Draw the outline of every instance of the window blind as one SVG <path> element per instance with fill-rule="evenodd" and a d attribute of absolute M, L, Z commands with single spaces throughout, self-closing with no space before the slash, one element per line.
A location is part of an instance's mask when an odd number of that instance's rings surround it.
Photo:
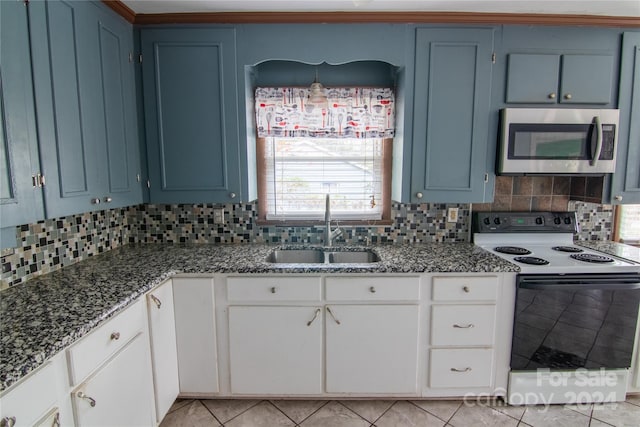
<path fill-rule="evenodd" d="M 619 237 L 622 243 L 627 243 L 636 244 L 640 243 L 640 205 L 620 205 L 618 208 L 620 209 L 619 222 Z"/>

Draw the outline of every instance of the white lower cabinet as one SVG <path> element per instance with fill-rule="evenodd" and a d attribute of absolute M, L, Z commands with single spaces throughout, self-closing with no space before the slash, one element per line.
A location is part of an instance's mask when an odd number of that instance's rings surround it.
<path fill-rule="evenodd" d="M 194 396 L 215 394 L 219 391 L 217 347 L 215 314 L 214 281 L 211 277 L 199 278 L 184 277 L 172 279 L 173 285 L 173 290 L 179 384 L 181 394 Z"/>
<path fill-rule="evenodd" d="M 272 306 L 230 306 L 229 311 L 229 336 L 231 392 L 241 394 L 286 394 L 322 394 L 322 316 L 319 307 Z"/>
<path fill-rule="evenodd" d="M 401 394 L 415 394 L 417 389 L 418 337 L 419 305 L 331 305 L 327 307 L 326 326 L 326 391 L 330 393 L 350 393 L 373 394 L 378 393 Z"/>
<path fill-rule="evenodd" d="M 60 425 L 73 425 L 73 418 L 70 399 L 65 386 L 66 370 L 66 362 L 63 353 L 59 353 L 35 371 L 31 373 L 0 395 L 0 426 L 54 426 L 54 420 L 58 421 Z"/>
<path fill-rule="evenodd" d="M 72 396 L 76 422 L 77 426 L 149 426 L 154 424 L 152 390 L 147 337 L 141 332 L 127 344 L 85 381 L 73 390 Z"/>
<path fill-rule="evenodd" d="M 162 420 L 179 394 L 179 385 L 174 306 L 172 281 L 168 281 L 146 295 L 149 324 L 149 330 L 155 399 L 156 417 L 158 421 Z"/>

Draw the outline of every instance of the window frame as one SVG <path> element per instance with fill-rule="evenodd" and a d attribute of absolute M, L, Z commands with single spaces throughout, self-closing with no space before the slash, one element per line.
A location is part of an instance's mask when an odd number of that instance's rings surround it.
<path fill-rule="evenodd" d="M 640 247 L 640 240 L 637 241 L 621 242 L 621 228 L 622 210 L 624 209 L 624 205 L 615 205 L 614 217 L 613 236 L 612 240 L 616 242 L 622 243 L 633 246 Z"/>
<path fill-rule="evenodd" d="M 268 181 L 266 176 L 267 170 L 266 148 L 267 138 L 263 137 L 256 137 L 256 156 L 257 178 L 258 200 L 258 215 L 256 221 L 257 225 L 303 226 L 311 226 L 324 225 L 324 220 L 280 219 L 267 219 L 268 206 L 267 205 L 267 191 Z M 392 172 L 393 138 L 382 138 L 382 185 L 381 208 L 382 218 L 375 220 L 370 219 L 354 220 L 332 220 L 332 222 L 347 226 L 384 226 L 393 224 L 391 216 L 391 193 L 392 181 L 391 176 Z"/>

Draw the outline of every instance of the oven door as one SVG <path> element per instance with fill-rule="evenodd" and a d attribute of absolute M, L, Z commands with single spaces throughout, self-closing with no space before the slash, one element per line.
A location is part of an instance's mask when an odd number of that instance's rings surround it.
<path fill-rule="evenodd" d="M 501 148 L 498 172 L 505 174 L 541 173 L 546 174 L 596 174 L 611 173 L 615 171 L 617 110 L 503 109 L 502 114 L 502 127 Z"/>
<path fill-rule="evenodd" d="M 564 370 L 582 368 L 590 369 L 607 368 L 627 368 L 631 366 L 640 300 L 640 273 L 611 274 L 518 275 L 517 280 L 515 318 L 511 357 L 511 371 L 534 371 L 541 368 Z"/>

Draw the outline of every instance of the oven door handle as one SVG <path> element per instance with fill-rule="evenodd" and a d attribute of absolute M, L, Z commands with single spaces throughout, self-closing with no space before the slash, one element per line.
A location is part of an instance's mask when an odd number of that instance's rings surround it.
<path fill-rule="evenodd" d="M 605 290 L 629 290 L 640 289 L 640 277 L 633 275 L 629 277 L 612 275 L 608 277 L 604 276 L 576 275 L 570 277 L 566 277 L 550 275 L 543 275 L 532 277 L 518 277 L 517 284 L 518 288 L 538 290 L 592 290 L 596 289 Z"/>

